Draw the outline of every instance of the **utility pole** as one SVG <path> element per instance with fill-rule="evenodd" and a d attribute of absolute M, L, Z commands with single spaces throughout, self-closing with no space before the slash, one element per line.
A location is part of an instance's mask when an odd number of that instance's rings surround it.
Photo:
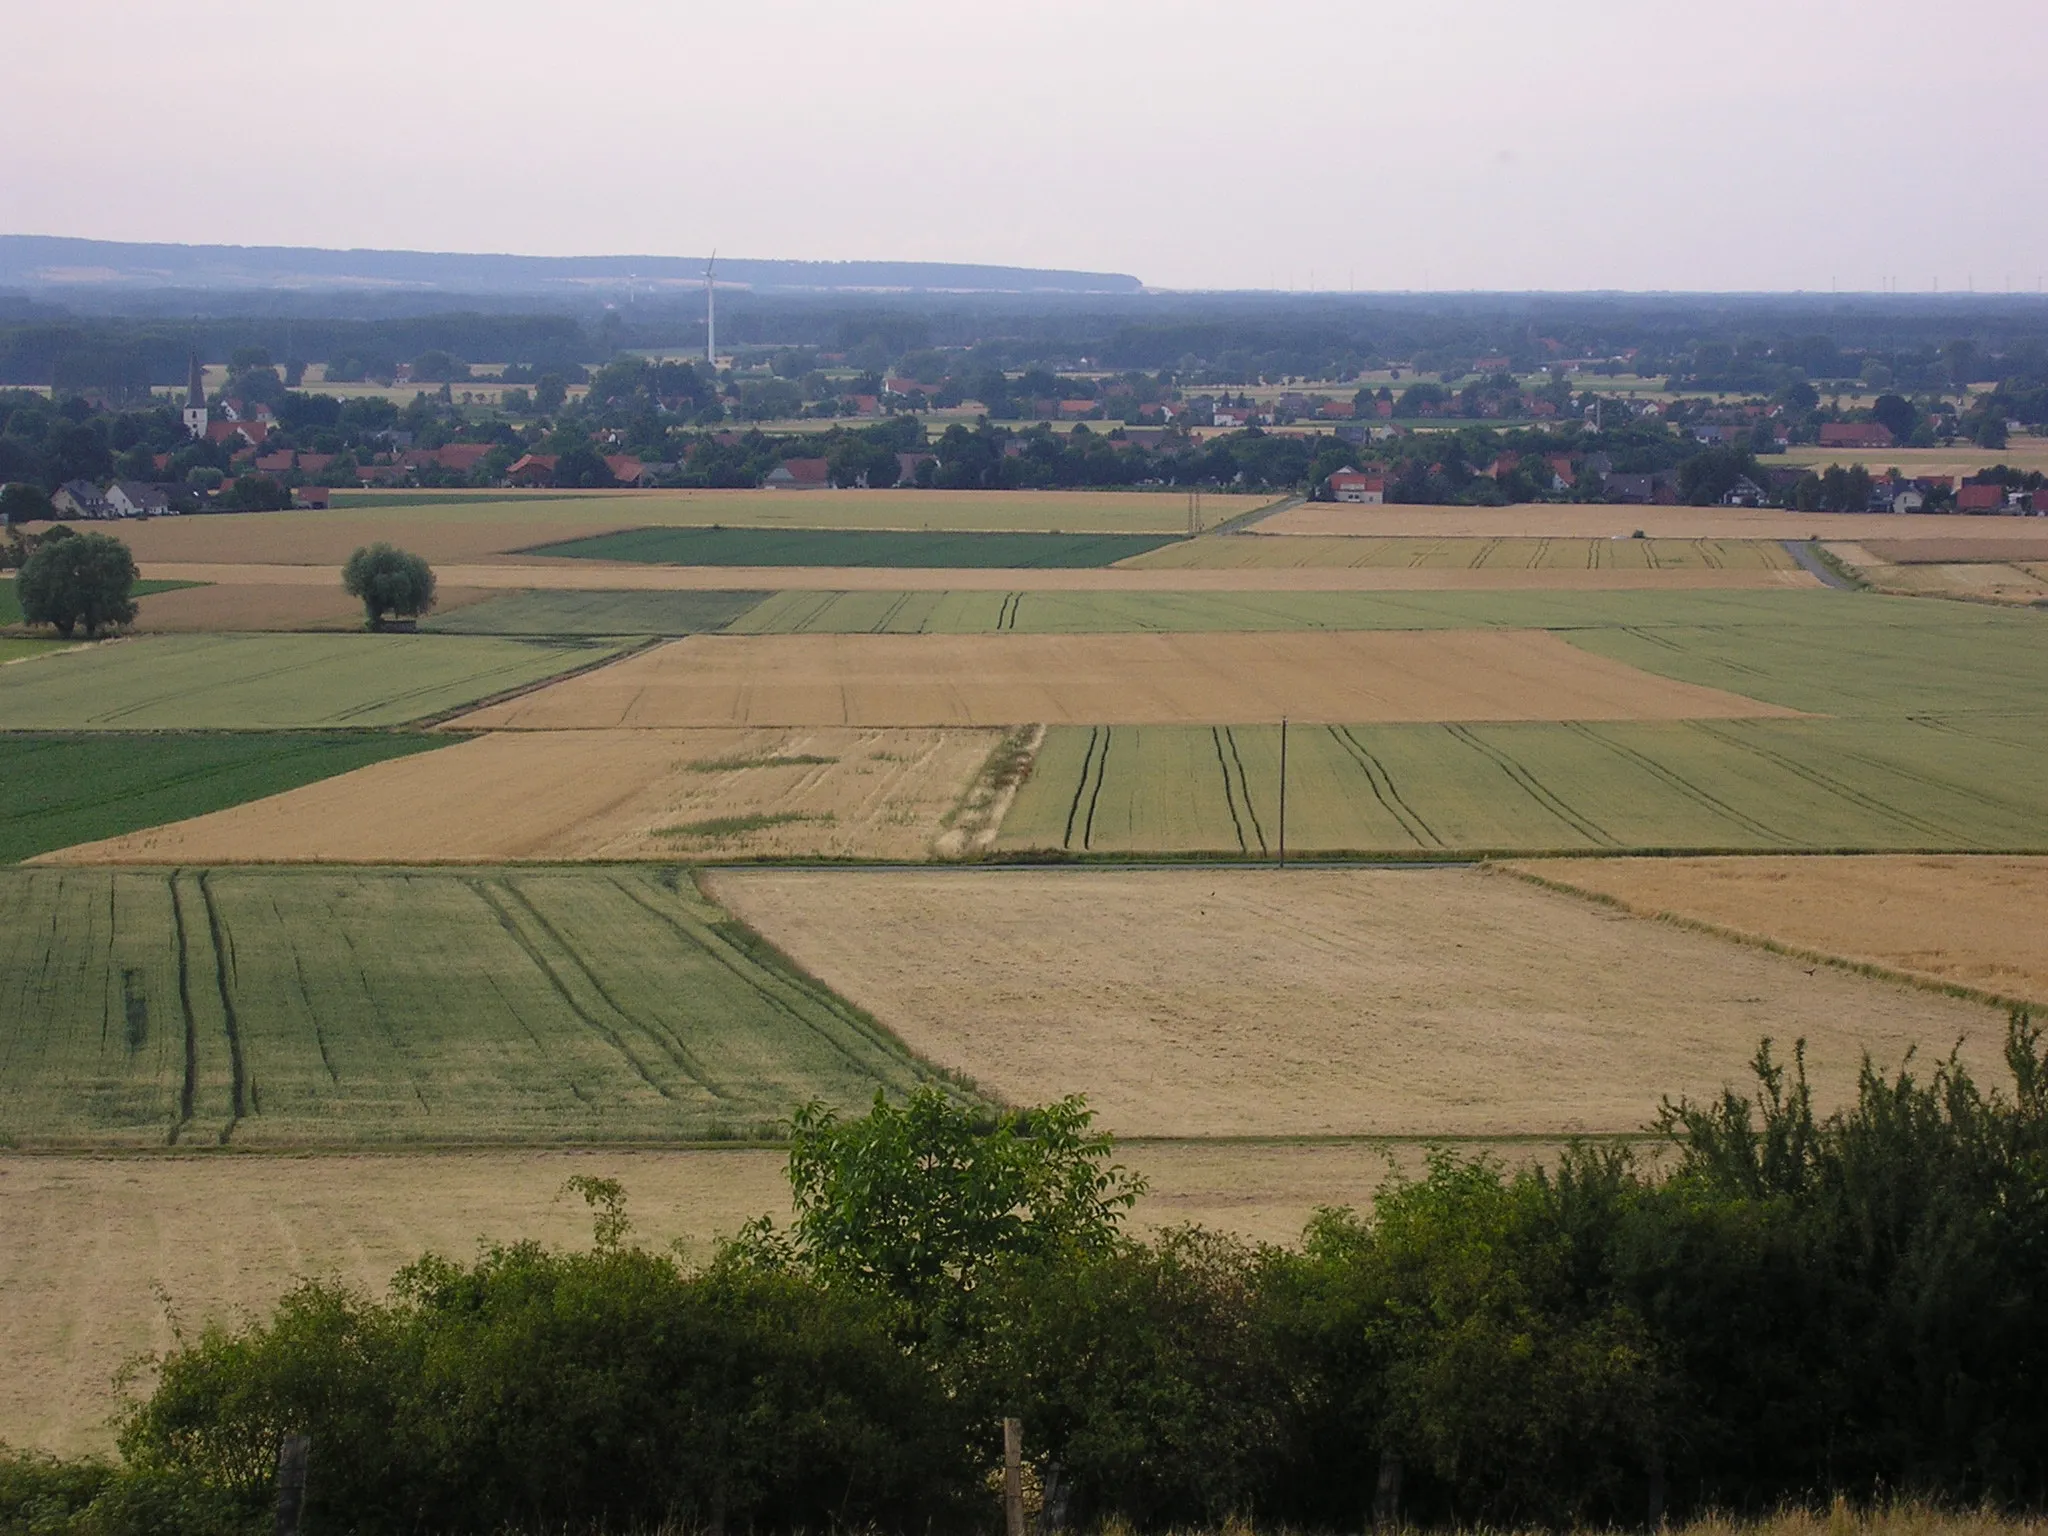
<path fill-rule="evenodd" d="M 1284 869 L 1286 865 L 1286 814 L 1287 792 L 1288 736 L 1288 718 L 1283 716 L 1280 725 L 1280 774 L 1278 828 L 1278 857 L 1279 867 Z"/>

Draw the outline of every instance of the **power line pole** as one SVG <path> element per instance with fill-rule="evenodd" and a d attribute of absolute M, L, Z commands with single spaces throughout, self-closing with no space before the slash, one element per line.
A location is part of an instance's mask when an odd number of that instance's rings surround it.
<path fill-rule="evenodd" d="M 1278 833 L 1278 855 L 1279 867 L 1284 869 L 1286 865 L 1286 824 L 1288 745 L 1288 719 L 1283 715 L 1280 725 L 1280 771 Z"/>

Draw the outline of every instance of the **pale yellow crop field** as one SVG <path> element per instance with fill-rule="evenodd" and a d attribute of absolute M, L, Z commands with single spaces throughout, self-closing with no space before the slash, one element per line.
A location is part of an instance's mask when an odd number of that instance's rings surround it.
<path fill-rule="evenodd" d="M 1340 631 L 1334 632 L 908 635 L 704 635 L 687 637 L 462 716 L 451 729 L 548 731 L 729 726 L 927 726 L 1301 722 L 1350 724 L 1381 721 L 1660 719 L 1794 717 L 1796 712 L 1716 689 L 1665 679 L 1573 646 L 1545 630 Z"/>
<path fill-rule="evenodd" d="M 302 1277 L 331 1278 L 376 1293 L 402 1265 L 428 1251 L 467 1261 L 482 1243 L 529 1239 L 578 1248 L 590 1240 L 589 1212 L 563 1185 L 576 1174 L 617 1178 L 624 1184 L 637 1241 L 659 1249 L 676 1242 L 695 1260 L 758 1214 L 789 1219 L 783 1153 L 767 1150 L 547 1151 L 305 1156 L 0 1156 L 0 1412 L 0 1443 L 67 1454 L 110 1449 L 115 1373 L 130 1359 L 173 1343 L 171 1319 L 186 1332 L 260 1313 Z M 1357 1143 L 1261 1146 L 1142 1143 L 1120 1147 L 1119 1158 L 1152 1186 L 1132 1217 L 1137 1230 L 1194 1222 L 1268 1242 L 1293 1240 L 1319 1204 L 1366 1205 L 1395 1157 L 1412 1171 L 1420 1149 Z M 1540 1156 L 1548 1147 L 1520 1144 L 1502 1150 L 1509 1162 Z"/>
<path fill-rule="evenodd" d="M 1788 959 L 1476 870 L 967 870 L 879 873 L 721 869 L 706 878 L 715 898 L 929 1059 L 1016 1103 L 1084 1091 L 1118 1134 L 1180 1136 L 1569 1134 L 1636 1132 L 1653 1118 L 1662 1094 L 1705 1094 L 1741 1077 L 1760 1036 L 1805 1040 L 1816 1094 L 1828 1106 L 1851 1094 L 1863 1052 L 1895 1064 L 1909 1045 L 1945 1050 L 1960 1037 L 1973 1063 L 1995 1063 L 2005 1019 L 1985 1006 Z"/>
<path fill-rule="evenodd" d="M 1801 570 L 1782 542 L 1769 540 L 1589 538 L 1424 538 L 1299 535 L 1279 537 L 1250 534 L 1207 537 L 1164 546 L 1118 563 L 1120 569 L 1251 569 L 1328 567 L 1444 571 L 1601 573 L 1713 573 L 1718 577 L 1748 576 L 1758 585 L 1774 585 L 1773 575 Z"/>
<path fill-rule="evenodd" d="M 424 772 L 390 773 L 396 759 L 214 813 L 44 855 L 43 862 L 74 864 L 435 863 L 736 857 L 839 857 L 917 859 L 929 857 L 999 737 L 993 730 L 827 730 L 618 730 L 496 733 L 410 759 Z"/>
<path fill-rule="evenodd" d="M 1784 540 L 1942 539 L 2000 539 L 2013 537 L 2021 519 L 1910 514 L 1831 514 L 1762 509 L 1543 503 L 1496 507 L 1370 506 L 1309 502 L 1260 520 L 1255 526 L 1261 534 L 1423 538 L 1627 538 L 1640 529 L 1649 539 Z"/>
<path fill-rule="evenodd" d="M 2048 859 L 1992 855 L 1823 857 L 1819 856 L 1536 860 L 1510 867 L 1621 903 L 1630 910 L 1651 915 L 1670 914 L 1802 950 L 2048 1006 Z"/>

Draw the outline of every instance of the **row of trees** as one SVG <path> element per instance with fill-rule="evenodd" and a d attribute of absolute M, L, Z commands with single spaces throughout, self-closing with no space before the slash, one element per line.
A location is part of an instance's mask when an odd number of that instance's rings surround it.
<path fill-rule="evenodd" d="M 598 1214 L 590 1252 L 495 1248 L 471 1265 L 422 1258 L 381 1301 L 326 1282 L 304 1285 L 261 1324 L 216 1328 L 173 1349 L 120 1430 L 121 1466 L 14 1462 L 0 1486 L 41 1489 L 49 1530 L 92 1529 L 248 1530 L 261 1516 L 282 1435 L 313 1437 L 312 1530 L 463 1533 L 523 1529 L 985 1529 L 1000 1418 L 1019 1415 L 1053 1520 L 1165 1531 L 1243 1515 L 1269 1525 L 1354 1530 L 1374 1516 L 1459 1524 L 1654 1524 L 1665 1510 L 1769 1510 L 1784 1501 L 1898 1492 L 2039 1506 L 2047 1496 L 2048 1065 L 2032 1024 L 2013 1019 L 2006 1085 L 1986 1092 L 1951 1058 L 1927 1073 L 1865 1071 L 1854 1104 L 1823 1118 L 1800 1068 L 1759 1050 L 1753 1092 L 1664 1106 L 1662 1170 L 1612 1148 L 1573 1147 L 1546 1172 L 1436 1153 L 1422 1178 L 1389 1181 L 1371 1212 L 1323 1211 L 1294 1248 L 1261 1248 L 1190 1228 L 1135 1240 L 1120 1225 L 1141 1190 L 1076 1100 L 990 1123 L 936 1088 L 847 1122 L 811 1106 L 791 1128 L 792 1226 L 758 1222 L 699 1270 L 635 1244 L 617 1185 L 577 1181 Z"/>

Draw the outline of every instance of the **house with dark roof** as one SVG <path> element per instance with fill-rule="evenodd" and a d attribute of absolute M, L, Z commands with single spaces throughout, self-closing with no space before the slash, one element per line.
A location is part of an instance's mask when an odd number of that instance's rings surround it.
<path fill-rule="evenodd" d="M 53 505 L 62 516 L 92 520 L 110 519 L 118 516 L 99 487 L 90 481 L 76 479 L 62 484 L 51 498 Z"/>
<path fill-rule="evenodd" d="M 766 475 L 763 483 L 767 488 L 793 490 L 822 489 L 830 486 L 828 460 L 821 458 L 799 458 L 784 461 Z"/>
<path fill-rule="evenodd" d="M 176 510 L 172 505 L 165 490 L 160 486 L 134 481 L 118 481 L 106 492 L 106 500 L 118 516 L 139 518 L 174 514 Z"/>

